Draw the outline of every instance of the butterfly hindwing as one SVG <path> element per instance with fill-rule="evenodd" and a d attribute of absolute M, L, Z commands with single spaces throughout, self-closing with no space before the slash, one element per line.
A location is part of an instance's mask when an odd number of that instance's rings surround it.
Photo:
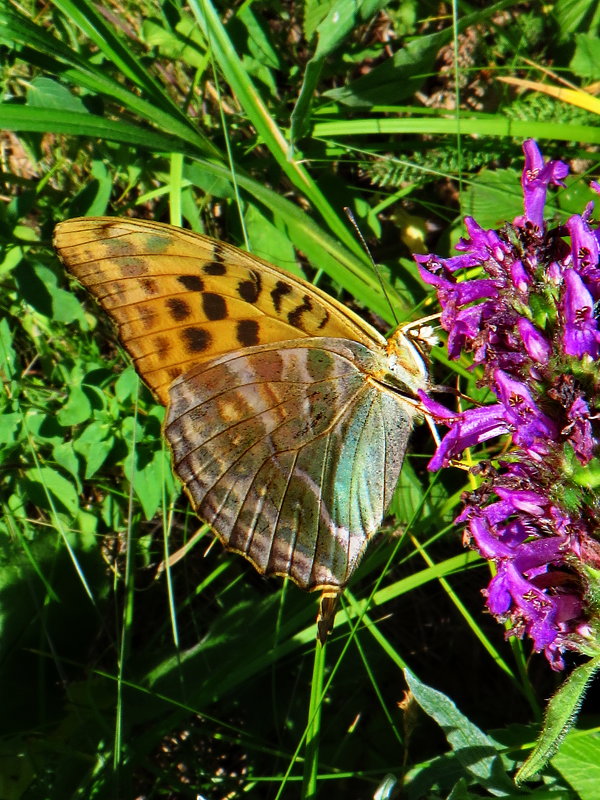
<path fill-rule="evenodd" d="M 262 573 L 288 575 L 304 589 L 343 587 L 356 566 L 369 539 L 378 528 L 398 478 L 414 412 L 401 396 L 373 385 L 359 368 L 371 357 L 365 346 L 345 340 L 308 338 L 285 343 L 276 349 L 265 346 L 227 355 L 195 369 L 172 384 L 165 433 L 173 454 L 174 469 L 182 480 L 198 514 L 210 523 L 228 548 L 244 554 Z"/>

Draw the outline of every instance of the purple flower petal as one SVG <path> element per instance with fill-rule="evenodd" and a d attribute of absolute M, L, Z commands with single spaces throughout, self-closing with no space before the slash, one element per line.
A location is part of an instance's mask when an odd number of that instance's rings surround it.
<path fill-rule="evenodd" d="M 526 318 L 522 317 L 517 320 L 517 327 L 528 355 L 535 361 L 540 364 L 547 364 L 552 352 L 552 348 L 551 344 L 536 327 L 531 321 Z"/>
<path fill-rule="evenodd" d="M 568 269 L 563 272 L 565 290 L 562 300 L 562 306 L 564 321 L 563 343 L 566 354 L 575 356 L 581 360 L 586 354 L 594 359 L 598 359 L 600 338 L 594 313 L 594 304 L 592 296 L 585 286 L 581 277 L 572 269 Z"/>
<path fill-rule="evenodd" d="M 498 397 L 506 411 L 506 417 L 514 427 L 513 437 L 516 443 L 530 449 L 537 441 L 546 439 L 555 440 L 558 434 L 558 429 L 556 423 L 539 409 L 526 385 L 513 379 L 500 369 L 494 371 L 495 390 Z"/>
<path fill-rule="evenodd" d="M 533 139 L 524 141 L 523 148 L 525 155 L 525 167 L 522 174 L 522 186 L 524 194 L 525 214 L 526 219 L 534 224 L 537 228 L 542 229 L 544 224 L 543 215 L 548 185 L 564 185 L 563 179 L 568 175 L 569 167 L 561 161 L 549 161 L 545 164 L 537 144 Z"/>
<path fill-rule="evenodd" d="M 428 465 L 429 470 L 434 471 L 448 464 L 450 460 L 460 457 L 464 450 L 489 439 L 509 432 L 510 426 L 506 420 L 504 407 L 500 404 L 480 408 L 469 409 L 456 416 L 451 429 L 443 439 L 434 456 Z"/>

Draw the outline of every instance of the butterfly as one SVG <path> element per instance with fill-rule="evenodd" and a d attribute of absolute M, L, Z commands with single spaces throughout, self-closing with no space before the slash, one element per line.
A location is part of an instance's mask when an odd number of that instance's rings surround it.
<path fill-rule="evenodd" d="M 324 598 L 335 598 L 348 582 L 382 520 L 398 480 L 413 423 L 419 415 L 417 394 L 429 386 L 425 359 L 414 339 L 400 327 L 387 340 L 354 312 L 318 288 L 249 253 L 209 237 L 153 221 L 107 217 L 73 218 L 56 225 L 53 244 L 66 269 L 95 296 L 117 325 L 118 336 L 143 380 L 166 409 L 164 434 L 172 455 L 173 467 L 198 515 L 208 523 L 226 548 L 246 557 L 261 574 L 288 576 L 304 590 L 322 590 Z"/>

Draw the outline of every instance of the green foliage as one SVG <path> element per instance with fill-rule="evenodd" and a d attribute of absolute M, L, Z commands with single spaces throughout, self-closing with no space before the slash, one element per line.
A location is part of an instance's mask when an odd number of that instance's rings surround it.
<path fill-rule="evenodd" d="M 521 167 L 520 138 L 535 134 L 548 154 L 585 156 L 593 164 L 600 133 L 591 115 L 538 95 L 514 96 L 494 79 L 501 72 L 541 80 L 531 63 L 545 63 L 593 81 L 593 50 L 599 12 L 589 0 L 521 8 L 511 1 L 478 8 L 451 25 L 435 3 L 317 2 L 212 7 L 208 0 L 102 7 L 87 0 L 54 0 L 46 4 L 0 2 L 4 204 L 0 206 L 0 504 L 0 685 L 4 693 L 0 741 L 0 800 L 138 797 L 391 797 L 396 789 L 409 798 L 521 796 L 506 776 L 534 736 L 528 724 L 551 689 L 541 666 L 529 671 L 524 647 L 509 647 L 481 609 L 486 574 L 477 554 L 463 551 L 453 523 L 467 479 L 461 471 L 433 479 L 424 468 L 433 446 L 425 425 L 419 428 L 380 539 L 372 546 L 339 610 L 332 637 L 322 653 L 315 646 L 316 597 L 259 577 L 238 557 L 226 554 L 195 516 L 173 478 L 161 434 L 162 412 L 116 346 L 112 330 L 95 305 L 63 273 L 50 247 L 53 224 L 72 215 L 128 214 L 181 223 L 240 244 L 247 238 L 254 252 L 325 287 L 384 328 L 437 310 L 404 246 L 413 227 L 441 253 L 461 233 L 460 213 L 474 213 L 484 225 L 518 213 L 515 177 Z M 593 772 L 577 771 L 577 762 L 596 764 L 597 736 L 583 727 L 568 735 L 534 795 L 591 798 Z M 483 399 L 467 362 L 448 364 L 440 348 L 433 353 L 434 378 Z M 366 236 L 379 236 L 382 280 L 394 307 L 393 313 L 342 209 L 350 206 Z M 555 213 L 581 209 L 586 187 L 574 180 Z M 403 700 L 405 663 L 431 686 L 408 676 L 413 696 Z"/>

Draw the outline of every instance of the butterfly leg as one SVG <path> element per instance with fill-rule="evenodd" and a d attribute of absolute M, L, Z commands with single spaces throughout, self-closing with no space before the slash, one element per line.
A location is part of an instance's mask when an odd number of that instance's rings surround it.
<path fill-rule="evenodd" d="M 333 626 L 341 592 L 338 590 L 329 589 L 322 592 L 316 621 L 317 627 L 317 637 L 322 646 L 324 645 Z"/>

